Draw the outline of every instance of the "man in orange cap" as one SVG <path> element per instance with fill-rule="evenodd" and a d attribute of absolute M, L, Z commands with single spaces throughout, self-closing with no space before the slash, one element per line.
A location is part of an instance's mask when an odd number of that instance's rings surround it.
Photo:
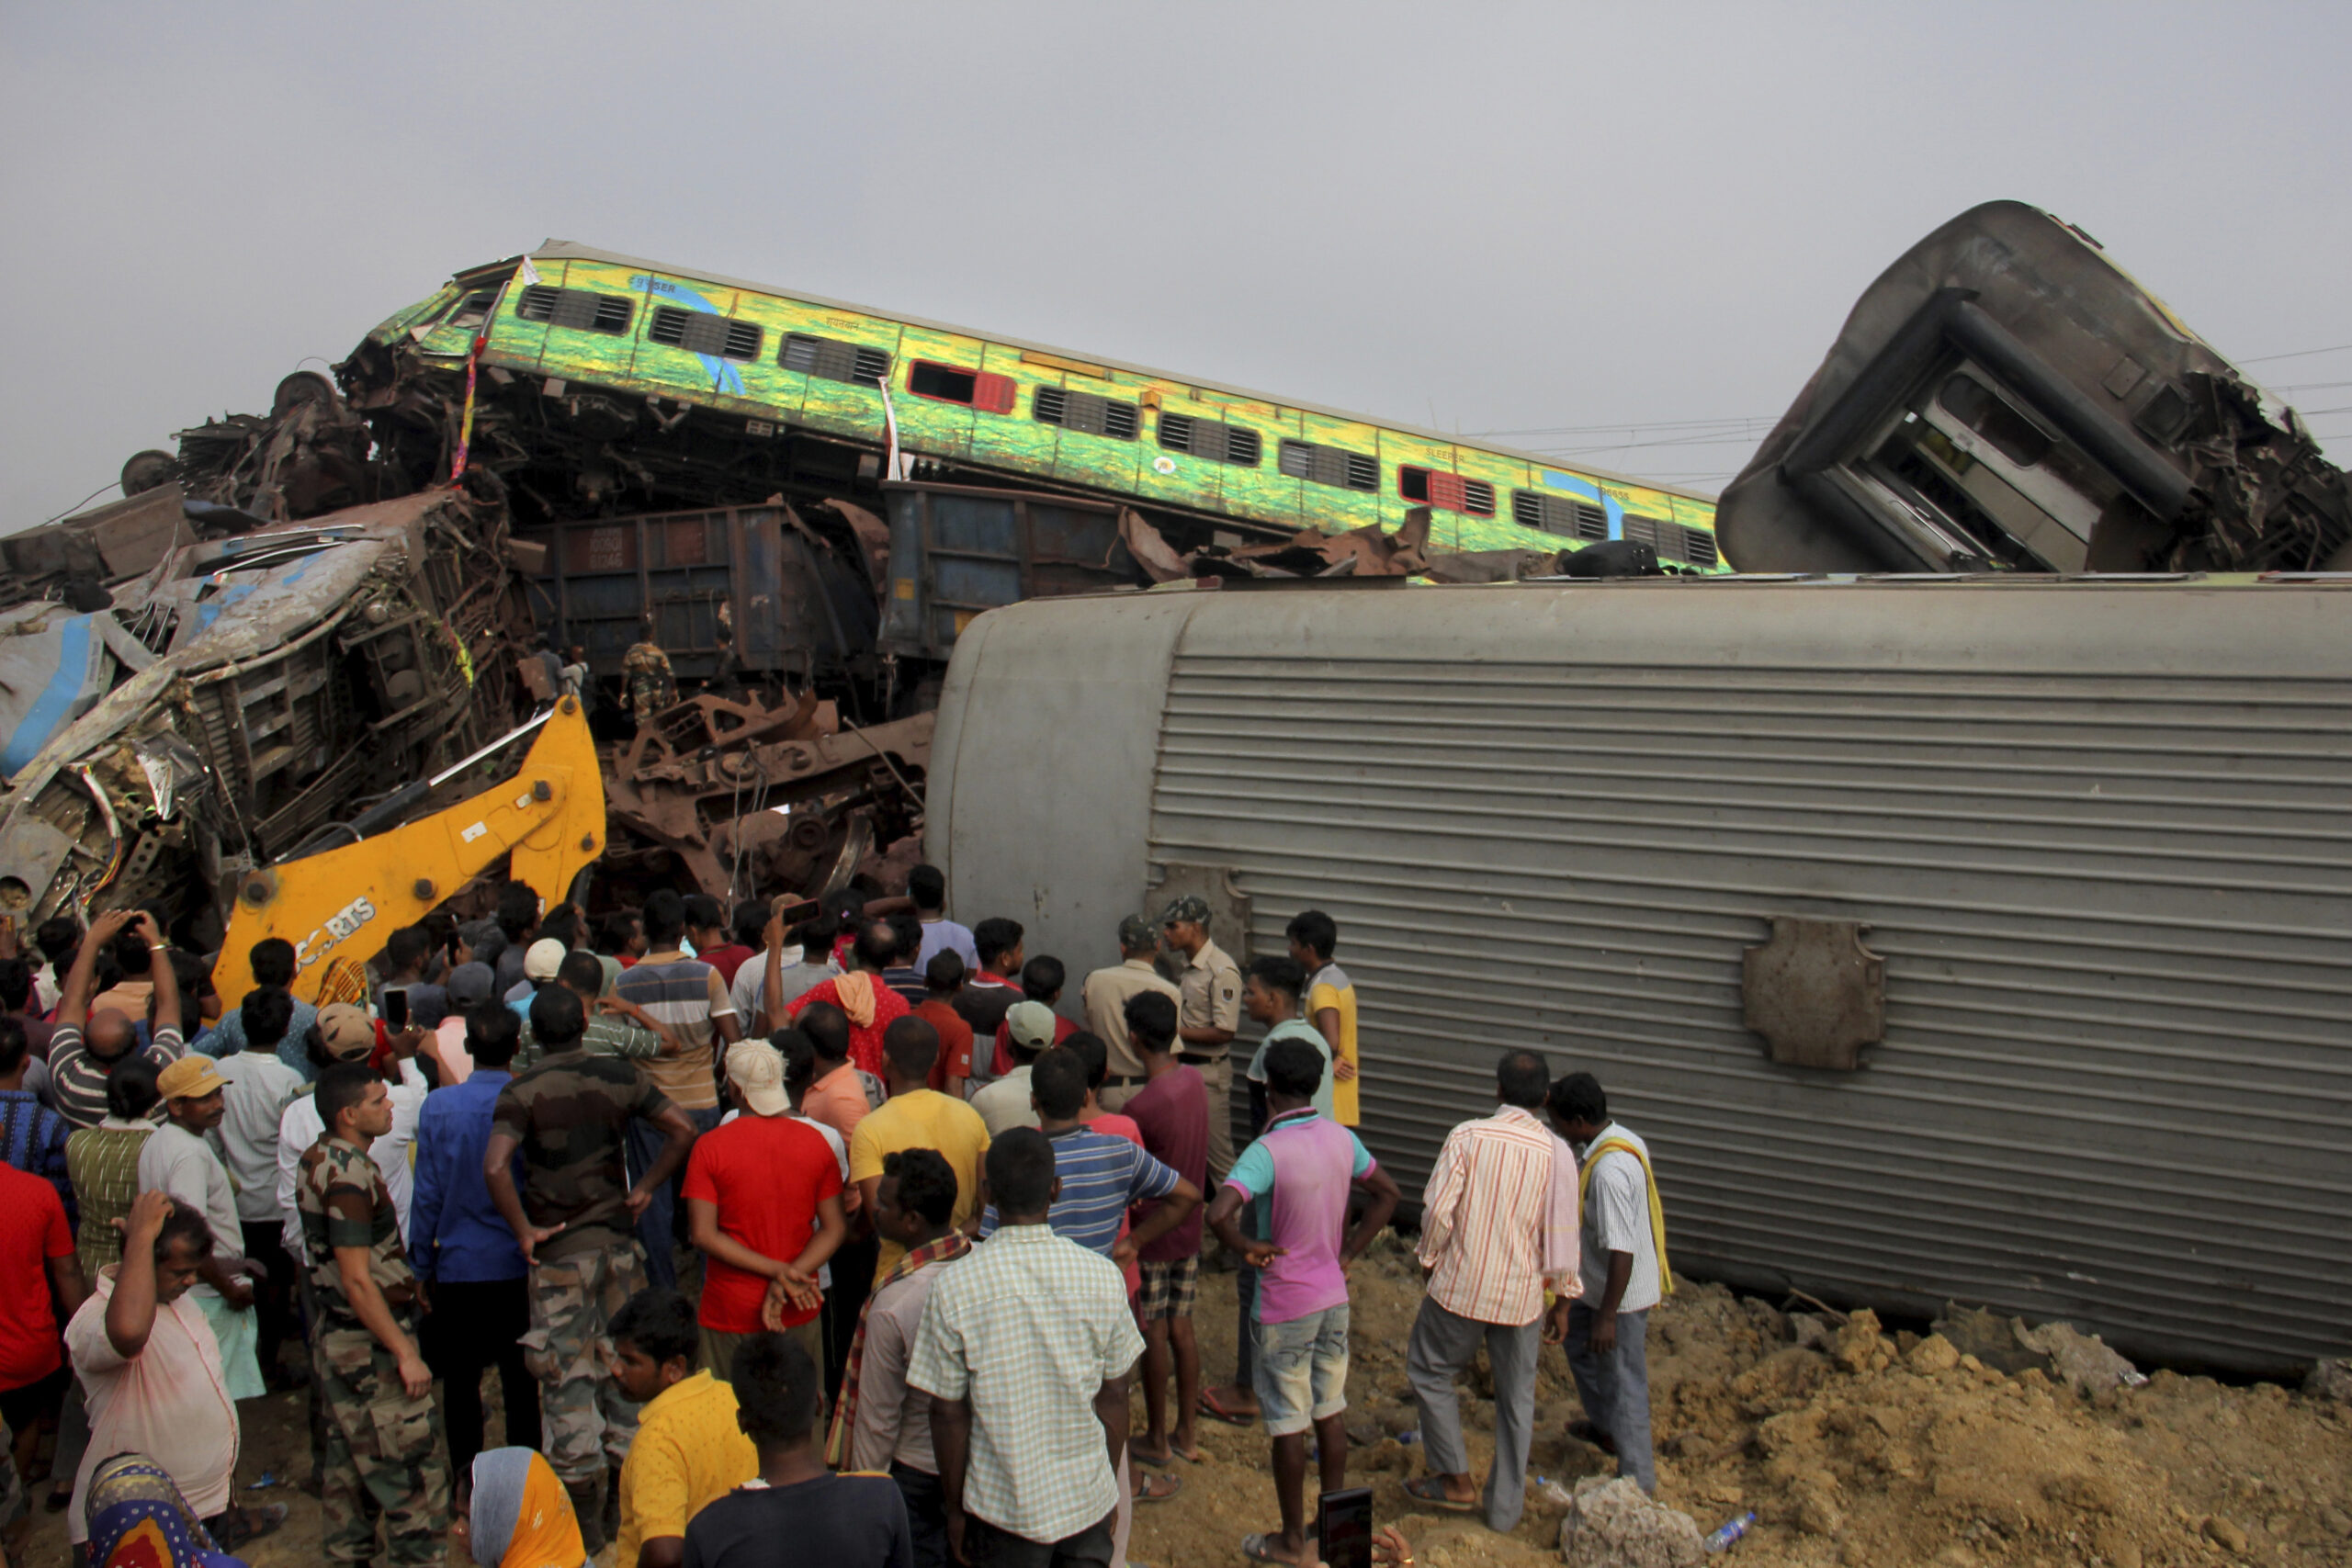
<path fill-rule="evenodd" d="M 226 1080 L 210 1058 L 188 1055 L 168 1064 L 157 1077 L 157 1089 L 164 1098 L 168 1119 L 142 1146 L 136 1173 L 140 1191 L 161 1191 L 178 1204 L 203 1215 L 217 1246 L 205 1262 L 191 1294 L 218 1339 L 231 1398 L 253 1398 L 266 1393 L 256 1356 L 257 1324 L 252 1309 L 255 1294 L 248 1275 L 253 1266 L 235 1250 L 243 1234 L 229 1171 L 206 1137 L 224 1118 Z"/>

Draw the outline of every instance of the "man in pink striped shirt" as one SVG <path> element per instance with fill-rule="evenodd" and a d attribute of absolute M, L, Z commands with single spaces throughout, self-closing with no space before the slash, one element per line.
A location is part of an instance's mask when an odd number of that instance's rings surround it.
<path fill-rule="evenodd" d="M 1528 1050 L 1505 1053 L 1498 1066 L 1498 1112 L 1454 1127 L 1440 1152 L 1425 1190 L 1419 1259 L 1428 1274 L 1427 1293 L 1409 1338 L 1407 1371 L 1419 1409 L 1429 1474 L 1406 1485 L 1414 1499 L 1454 1513 L 1483 1509 L 1488 1527 L 1508 1533 L 1521 1518 L 1540 1344 L 1558 1344 L 1565 1336 L 1569 1301 L 1579 1292 L 1577 1168 L 1574 1154 L 1541 1120 L 1550 1086 L 1544 1058 Z M 1482 1495 L 1475 1487 L 1462 1435 L 1454 1378 L 1485 1344 L 1495 1384 L 1495 1460 Z M 1548 1284 L 1559 1297 L 1548 1313 L 1543 1300 Z"/>

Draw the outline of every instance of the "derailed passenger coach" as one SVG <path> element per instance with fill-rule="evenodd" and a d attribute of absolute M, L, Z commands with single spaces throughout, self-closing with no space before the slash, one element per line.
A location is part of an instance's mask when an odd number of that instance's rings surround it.
<path fill-rule="evenodd" d="M 2352 570 L 2352 493 L 2290 406 L 2253 382 L 2108 257 L 2094 238 L 2048 213 L 2016 201 L 1997 201 L 1962 213 L 1897 259 L 1860 299 L 1824 362 L 1721 500 L 1720 528 L 1725 551 L 1743 571 L 1959 571 Z"/>
<path fill-rule="evenodd" d="M 1220 529 L 1251 540 L 1376 525 L 1395 531 L 1415 509 L 1428 509 L 1434 551 L 1564 550 L 1619 538 L 1653 547 L 1660 559 L 1691 570 L 1720 570 L 1709 498 L 1477 441 L 988 333 L 552 241 L 527 254 L 458 273 L 441 291 L 385 321 L 336 370 L 345 394 L 415 484 L 449 471 L 464 428 L 473 431 L 468 462 L 488 465 L 506 481 L 519 528 L 554 518 L 786 500 L 845 499 L 879 513 L 882 483 L 903 477 L 1045 491 L 1136 507 L 1179 547 L 1207 544 Z"/>
<path fill-rule="evenodd" d="M 974 621 L 949 667 L 929 784 L 927 857 L 946 867 L 959 909 L 1012 913 L 1076 972 L 1114 961 L 1117 921 L 1183 890 L 1213 899 L 1216 940 L 1238 955 L 1284 951 L 1284 923 L 1304 908 L 1330 912 L 1360 997 L 1365 1141 L 1412 1192 L 1450 1126 L 1490 1109 L 1498 1053 L 1521 1044 L 1597 1075 L 1655 1152 L 1677 1264 L 1698 1277 L 1925 1315 L 1952 1300 L 2085 1325 L 2132 1353 L 2267 1372 L 2352 1348 L 2352 580 L 2059 581 L 1988 574 L 1867 581 L 1701 579 L 1356 588 L 1253 583 L 1020 604 Z"/>

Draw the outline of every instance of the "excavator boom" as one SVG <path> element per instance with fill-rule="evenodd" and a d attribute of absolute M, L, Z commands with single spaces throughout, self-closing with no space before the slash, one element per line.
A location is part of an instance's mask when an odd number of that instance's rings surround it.
<path fill-rule="evenodd" d="M 594 746 L 579 700 L 568 695 L 560 699 L 515 774 L 473 797 L 350 844 L 302 856 L 248 873 L 241 884 L 214 979 L 224 1004 L 234 1007 L 254 986 L 247 957 L 254 943 L 274 936 L 293 942 L 298 956 L 293 995 L 317 1004 L 366 998 L 365 964 L 394 930 L 414 923 L 473 876 L 511 853 L 511 874 L 552 903 L 567 897 L 572 880 L 602 853 L 606 804 Z"/>

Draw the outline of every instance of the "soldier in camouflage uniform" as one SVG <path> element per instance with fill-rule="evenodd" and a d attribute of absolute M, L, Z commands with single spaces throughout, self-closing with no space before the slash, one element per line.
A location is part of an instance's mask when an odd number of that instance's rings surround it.
<path fill-rule="evenodd" d="M 300 1158 L 295 1185 L 304 1250 L 319 1313 L 312 1337 L 312 1369 L 327 1415 L 322 1494 L 325 1557 L 333 1563 L 366 1563 L 376 1555 L 378 1517 L 382 1518 L 390 1564 L 435 1568 L 443 1560 L 450 1495 L 447 1450 L 415 1335 L 422 1294 L 401 1240 L 397 1212 L 367 1145 L 390 1130 L 392 1112 L 385 1084 L 364 1066 L 340 1063 L 322 1071 L 315 1093 L 325 1129 Z"/>
<path fill-rule="evenodd" d="M 603 1547 L 608 1475 L 618 1471 L 637 1430 L 637 1408 L 605 1372 L 613 1348 L 606 1326 L 612 1314 L 647 1281 L 633 1224 L 652 1193 L 683 1165 L 695 1135 L 694 1123 L 630 1060 L 584 1050 L 585 1010 L 580 994 L 561 984 L 545 988 L 531 1001 L 529 1028 L 547 1055 L 500 1090 L 484 1161 L 491 1196 L 514 1230 L 529 1266 L 531 1328 L 521 1342 L 541 1389 L 543 1442 L 549 1463 L 571 1495 L 589 1552 Z M 624 1137 L 633 1117 L 658 1126 L 667 1142 L 634 1188 L 627 1180 Z M 516 1151 L 522 1156 L 523 1187 L 516 1189 L 512 1170 Z"/>
<path fill-rule="evenodd" d="M 641 639 L 628 649 L 624 657 L 624 672 L 628 706 L 639 727 L 649 725 L 654 714 L 677 701 L 676 681 L 665 651 L 653 639 L 653 628 L 650 620 L 641 623 Z"/>

